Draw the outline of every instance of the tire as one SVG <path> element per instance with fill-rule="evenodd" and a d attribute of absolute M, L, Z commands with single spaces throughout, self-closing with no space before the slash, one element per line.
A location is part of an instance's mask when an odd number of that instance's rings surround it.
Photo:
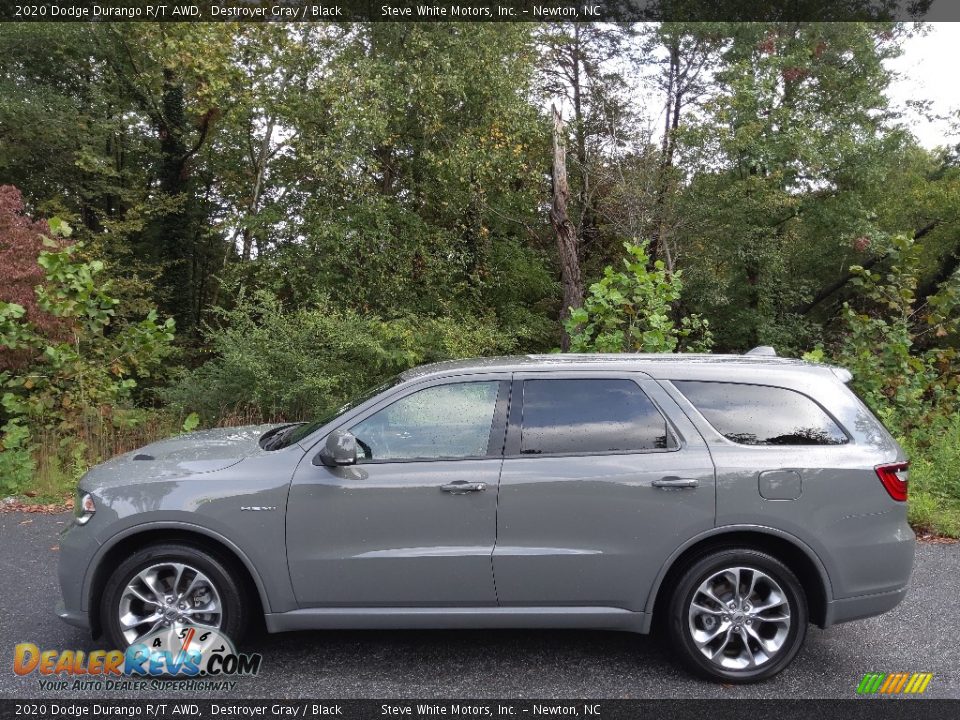
<path fill-rule="evenodd" d="M 698 675 L 727 683 L 751 683 L 767 679 L 779 673 L 791 663 L 804 641 L 809 617 L 805 593 L 793 572 L 779 560 L 769 554 L 749 548 L 728 548 L 712 552 L 696 561 L 682 573 L 671 594 L 667 632 L 671 646 L 685 664 Z"/>
<path fill-rule="evenodd" d="M 175 601 L 168 606 L 185 608 L 183 618 L 188 618 L 187 611 L 219 608 L 219 612 L 188 616 L 217 628 L 238 645 L 247 626 L 249 605 L 244 587 L 232 562 L 197 546 L 178 543 L 163 543 L 148 546 L 135 552 L 121 563 L 110 576 L 101 595 L 101 626 L 113 647 L 124 650 L 139 639 L 130 635 L 145 634 L 156 623 L 151 620 L 124 632 L 119 618 L 123 612 L 127 618 L 152 615 L 160 609 L 154 599 L 161 596 L 150 592 L 139 574 L 154 568 L 146 577 L 150 584 L 163 591 L 162 601 L 172 597 Z M 177 575 L 178 566 L 185 567 L 180 579 L 179 590 L 188 596 L 183 599 L 185 605 L 178 604 L 170 588 Z M 131 584 L 139 596 L 129 591 Z M 147 598 L 151 603 L 143 603 L 140 598 Z"/>

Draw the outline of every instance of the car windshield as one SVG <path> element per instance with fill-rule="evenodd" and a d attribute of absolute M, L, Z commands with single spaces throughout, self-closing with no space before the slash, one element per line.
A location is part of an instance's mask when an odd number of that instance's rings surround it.
<path fill-rule="evenodd" d="M 370 389 L 353 398 L 341 407 L 314 420 L 285 428 L 281 428 L 275 441 L 271 442 L 269 449 L 273 450 L 288 447 L 307 437 L 337 417 L 358 406 L 386 390 L 396 385 L 401 381 L 400 376 L 396 376 L 388 381 Z"/>

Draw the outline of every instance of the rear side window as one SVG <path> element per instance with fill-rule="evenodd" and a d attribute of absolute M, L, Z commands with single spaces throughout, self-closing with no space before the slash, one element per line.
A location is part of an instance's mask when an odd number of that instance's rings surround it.
<path fill-rule="evenodd" d="M 847 436 L 816 402 L 801 393 L 783 388 L 733 383 L 689 381 L 672 381 L 676 386 L 718 432 L 731 441 L 747 445 L 838 445 L 848 442 Z"/>
<path fill-rule="evenodd" d="M 523 385 L 523 410 L 520 454 L 588 454 L 610 452 L 631 452 L 673 448 L 675 444 L 663 416 L 635 382 L 625 379 L 557 379 L 553 380 L 524 380 Z"/>

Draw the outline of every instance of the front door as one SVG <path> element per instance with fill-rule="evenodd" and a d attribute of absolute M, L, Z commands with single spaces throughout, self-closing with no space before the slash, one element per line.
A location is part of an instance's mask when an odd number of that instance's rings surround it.
<path fill-rule="evenodd" d="M 490 562 L 496 535 L 497 486 L 501 467 L 509 383 L 503 374 L 436 380 L 400 391 L 379 403 L 349 426 L 362 452 L 356 465 L 334 468 L 313 464 L 307 456 L 295 473 L 288 502 L 287 519 L 288 562 L 295 593 L 301 607 L 365 606 L 372 607 L 408 607 L 491 606 L 497 604 Z"/>
<path fill-rule="evenodd" d="M 506 452 L 500 485 L 497 544 L 494 553 L 494 571 L 499 600 L 505 606 L 601 606 L 643 611 L 652 582 L 670 554 L 687 539 L 714 526 L 715 513 L 714 467 L 705 443 L 692 424 L 657 383 L 640 373 L 552 373 L 548 378 L 531 372 L 515 376 Z"/>

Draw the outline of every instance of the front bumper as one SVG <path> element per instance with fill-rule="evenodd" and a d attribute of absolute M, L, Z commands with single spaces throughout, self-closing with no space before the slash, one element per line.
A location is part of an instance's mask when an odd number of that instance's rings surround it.
<path fill-rule="evenodd" d="M 58 569 L 58 577 L 62 599 L 56 604 L 55 612 L 60 619 L 71 625 L 90 630 L 92 626 L 88 604 L 84 591 L 88 571 L 94 556 L 100 545 L 90 525 L 78 526 L 71 521 L 60 534 L 60 547 Z"/>
<path fill-rule="evenodd" d="M 61 600 L 56 603 L 55 610 L 56 615 L 62 620 L 68 624 L 86 630 L 90 630 L 90 624 L 88 615 L 85 611 L 71 610 L 66 609 L 64 602 Z"/>

